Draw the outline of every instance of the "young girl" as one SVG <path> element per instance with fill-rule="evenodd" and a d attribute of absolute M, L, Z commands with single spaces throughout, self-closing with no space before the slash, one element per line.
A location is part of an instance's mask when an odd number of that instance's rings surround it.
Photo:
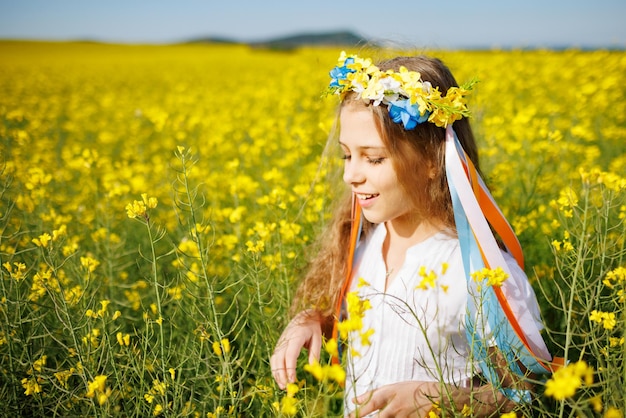
<path fill-rule="evenodd" d="M 377 413 L 381 417 L 412 416 L 425 417 L 434 407 L 467 412 L 474 417 L 510 410 L 517 402 L 528 399 L 526 374 L 550 371 L 543 360 L 551 360 L 539 333 L 541 326 L 536 298 L 521 267 L 521 252 L 507 224 L 493 203 L 478 174 L 478 158 L 464 97 L 468 91 L 459 87 L 449 70 L 440 60 L 426 57 L 400 57 L 374 65 L 370 61 L 343 54 L 331 75 L 330 91 L 342 95 L 339 116 L 339 143 L 345 158 L 343 179 L 349 189 L 326 233 L 321 238 L 321 248 L 296 296 L 298 312 L 281 335 L 271 359 L 272 374 L 281 389 L 296 379 L 296 362 L 303 347 L 309 350 L 309 363 L 318 360 L 324 337 L 337 336 L 337 322 L 346 319 L 346 294 L 356 295 L 361 302 L 362 330 L 359 338 L 347 337 L 345 405 L 346 416 L 354 417 Z M 491 223 L 511 244 L 500 250 L 480 208 L 488 205 Z"/>

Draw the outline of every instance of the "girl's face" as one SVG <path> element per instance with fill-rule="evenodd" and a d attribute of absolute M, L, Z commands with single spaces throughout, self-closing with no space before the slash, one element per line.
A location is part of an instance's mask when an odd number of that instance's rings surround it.
<path fill-rule="evenodd" d="M 342 109 L 340 115 L 340 136 L 339 141 L 344 153 L 345 162 L 343 179 L 351 188 L 356 195 L 363 211 L 364 218 L 373 223 L 410 221 L 412 209 L 411 200 L 400 184 L 389 153 L 382 140 L 375 124 L 374 117 L 368 109 L 362 106 L 349 104 Z"/>

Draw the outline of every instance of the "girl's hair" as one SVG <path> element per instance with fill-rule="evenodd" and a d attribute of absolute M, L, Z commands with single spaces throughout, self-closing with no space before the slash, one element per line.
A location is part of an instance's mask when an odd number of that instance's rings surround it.
<path fill-rule="evenodd" d="M 355 93 L 351 92 L 343 98 L 339 110 L 349 106 L 364 106 L 371 111 L 381 138 L 388 151 L 401 185 L 412 199 L 416 216 L 426 221 L 434 221 L 445 226 L 452 235 L 456 233 L 451 200 L 445 170 L 445 129 L 428 122 L 420 123 L 414 130 L 405 130 L 402 124 L 393 122 L 385 106 L 368 105 L 358 98 Z M 351 194 L 348 189 L 346 194 L 341 199 L 330 224 L 319 238 L 317 255 L 311 260 L 308 271 L 296 294 L 295 302 L 292 308 L 294 312 L 307 308 L 315 308 L 325 316 L 331 316 L 342 285 L 345 279 L 351 223 Z M 425 56 L 395 57 L 378 63 L 380 70 L 398 70 L 402 65 L 411 71 L 419 72 L 423 81 L 428 81 L 444 94 L 451 87 L 458 85 L 449 69 L 438 59 Z M 452 124 L 461 145 L 479 171 L 477 148 L 468 118 L 463 118 Z M 373 225 L 364 219 L 362 236 L 366 236 Z"/>

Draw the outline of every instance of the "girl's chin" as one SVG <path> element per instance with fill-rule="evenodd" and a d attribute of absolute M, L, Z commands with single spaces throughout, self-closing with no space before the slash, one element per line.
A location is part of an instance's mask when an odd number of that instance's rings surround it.
<path fill-rule="evenodd" d="M 364 218 L 369 222 L 375 224 L 381 223 L 386 221 L 387 219 L 382 217 L 378 214 L 372 211 L 366 209 L 362 209 L 362 213 Z"/>

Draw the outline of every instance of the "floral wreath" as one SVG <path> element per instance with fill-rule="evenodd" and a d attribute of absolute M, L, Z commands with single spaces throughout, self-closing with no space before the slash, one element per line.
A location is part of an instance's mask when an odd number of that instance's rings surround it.
<path fill-rule="evenodd" d="M 410 71 L 402 65 L 398 72 L 392 70 L 382 71 L 368 59 L 361 58 L 356 55 L 348 55 L 342 50 L 337 66 L 330 71 L 331 81 L 328 90 L 328 94 L 337 94 L 343 96 L 349 91 L 353 91 L 365 102 L 378 107 L 381 103 L 387 105 L 390 116 L 395 123 L 402 123 L 406 130 L 412 130 L 419 124 L 427 121 L 444 128 L 463 117 L 470 116 L 465 97 L 474 86 L 475 80 L 460 87 L 451 87 L 443 94 L 428 81 L 423 81 L 419 72 Z"/>

